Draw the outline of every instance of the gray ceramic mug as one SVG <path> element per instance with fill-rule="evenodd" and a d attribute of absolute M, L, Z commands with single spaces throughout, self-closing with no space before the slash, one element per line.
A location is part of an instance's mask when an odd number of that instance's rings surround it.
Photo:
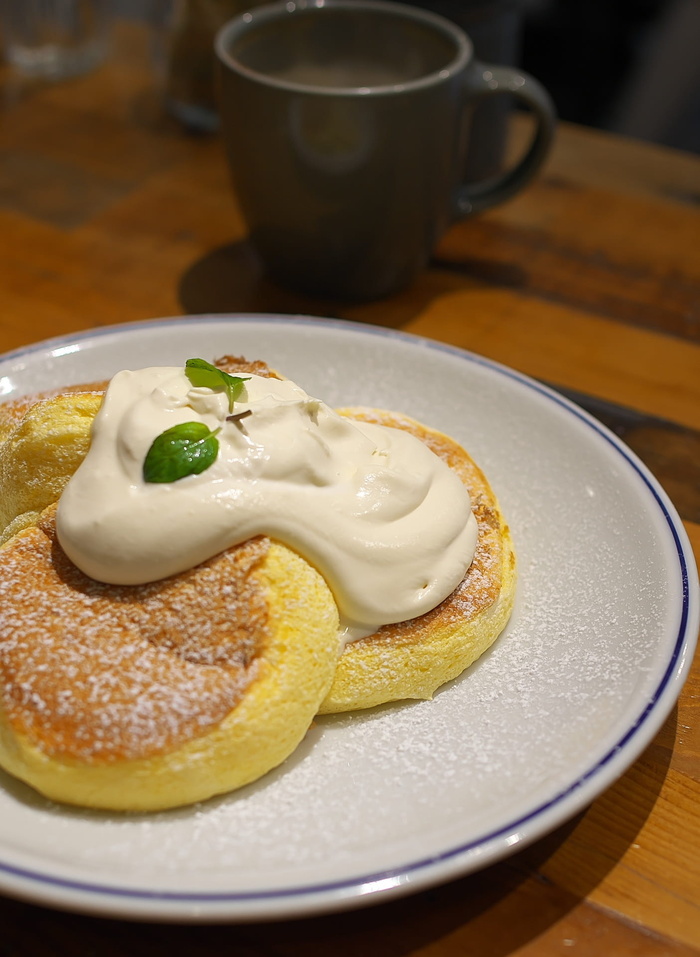
<path fill-rule="evenodd" d="M 358 301 L 376 299 L 402 289 L 425 266 L 440 237 L 453 221 L 507 199 L 521 189 L 542 165 L 552 139 L 556 120 L 550 99 L 537 80 L 515 69 L 476 62 L 469 37 L 451 21 L 416 7 L 379 0 L 298 0 L 258 7 L 226 24 L 217 34 L 215 46 L 221 73 L 220 102 L 222 129 L 233 180 L 251 240 L 272 277 L 286 286 L 315 295 Z M 473 184 L 461 182 L 469 134 L 469 108 L 479 99 L 505 93 L 528 105 L 535 117 L 536 131 L 528 151 L 514 167 L 488 182 Z"/>

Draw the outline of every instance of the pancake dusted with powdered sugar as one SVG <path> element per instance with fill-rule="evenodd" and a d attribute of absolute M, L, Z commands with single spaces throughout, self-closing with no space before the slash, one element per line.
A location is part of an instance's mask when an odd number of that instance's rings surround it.
<path fill-rule="evenodd" d="M 325 569 L 301 557 L 296 550 L 261 533 L 189 569 L 146 584 L 109 585 L 87 576 L 67 558 L 56 536 L 56 503 L 89 447 L 91 422 L 102 401 L 100 391 L 72 392 L 7 410 L 13 421 L 0 421 L 0 493 L 4 498 L 5 545 L 0 549 L 0 765 L 55 800 L 95 807 L 140 810 L 175 807 L 240 787 L 284 761 L 303 737 L 315 713 L 356 710 L 407 698 L 430 698 L 440 686 L 460 674 L 490 646 L 508 622 L 515 588 L 515 560 L 510 533 L 488 480 L 456 441 L 399 413 L 359 408 L 340 410 L 343 418 L 411 434 L 447 465 L 469 493 L 476 538 L 472 561 L 455 589 L 424 614 L 383 625 L 341 647 L 338 597 L 324 580 Z M 233 375 L 277 376 L 262 363 L 227 357 L 216 365 Z"/>

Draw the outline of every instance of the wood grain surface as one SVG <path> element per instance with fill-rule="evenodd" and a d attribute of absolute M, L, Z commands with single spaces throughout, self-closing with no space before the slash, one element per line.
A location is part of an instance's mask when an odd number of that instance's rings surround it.
<path fill-rule="evenodd" d="M 678 508 L 696 552 L 700 553 L 700 158 L 563 124 L 547 166 L 525 193 L 498 208 L 455 226 L 443 239 L 430 266 L 411 287 L 389 299 L 360 306 L 308 299 L 272 285 L 249 248 L 217 136 L 193 136 L 163 111 L 161 82 L 147 32 L 134 24 L 118 23 L 110 61 L 89 76 L 48 85 L 0 72 L 0 350 L 4 352 L 44 338 L 102 325 L 188 313 L 253 311 L 341 317 L 393 327 L 472 350 L 542 380 L 569 395 L 621 435 L 658 476 Z M 239 955 L 243 957 L 404 957 L 651 956 L 700 954 L 700 668 L 696 662 L 679 701 L 657 737 L 631 769 L 572 822 L 508 860 L 434 890 L 353 913 L 278 923 L 223 926 L 141 924 L 56 912 L 8 898 L 0 899 L 0 957 Z M 519 120 L 513 136 L 514 151 L 527 134 L 527 120 Z"/>

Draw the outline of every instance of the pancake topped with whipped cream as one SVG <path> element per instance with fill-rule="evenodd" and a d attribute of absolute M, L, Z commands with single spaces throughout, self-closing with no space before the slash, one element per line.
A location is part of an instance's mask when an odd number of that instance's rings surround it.
<path fill-rule="evenodd" d="M 403 698 L 427 698 L 481 655 L 504 628 L 513 603 L 515 564 L 510 532 L 485 476 L 456 441 L 397 413 L 366 409 L 333 410 L 260 364 L 227 358 L 191 376 L 176 367 L 117 375 L 105 398 L 89 393 L 84 420 L 65 413 L 72 397 L 63 394 L 31 405 L 0 446 L 0 490 L 12 491 L 4 548 L 0 552 L 5 587 L 0 595 L 0 764 L 50 797 L 91 806 L 142 809 L 173 806 L 239 787 L 285 760 L 301 740 L 314 714 L 365 708 Z M 43 479 L 29 496 L 21 491 L 21 468 L 31 469 L 38 448 Z M 216 368 L 238 383 L 206 377 Z M 151 457 L 150 481 L 143 465 Z"/>

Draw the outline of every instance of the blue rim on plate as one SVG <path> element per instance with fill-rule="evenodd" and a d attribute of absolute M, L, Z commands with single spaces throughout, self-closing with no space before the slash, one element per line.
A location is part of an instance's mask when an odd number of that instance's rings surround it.
<path fill-rule="evenodd" d="M 579 811 L 626 770 L 652 738 L 670 712 L 688 672 L 697 636 L 699 613 L 697 570 L 685 530 L 671 502 L 652 474 L 617 436 L 579 407 L 547 387 L 511 369 L 461 349 L 405 333 L 346 321 L 291 316 L 235 315 L 154 320 L 100 328 L 43 342 L 0 356 L 0 394 L 13 394 L 13 377 L 20 380 L 26 365 L 43 354 L 58 362 L 59 377 L 62 357 L 71 357 L 115 336 L 118 340 L 153 333 L 195 334 L 204 329 L 247 329 L 253 324 L 267 334 L 288 334 L 297 329 L 313 336 L 315 331 L 350 342 L 379 338 L 387 344 L 398 343 L 460 360 L 466 372 L 476 366 L 528 390 L 557 407 L 603 441 L 626 470 L 644 484 L 650 509 L 655 510 L 673 544 L 675 567 L 672 574 L 682 596 L 676 633 L 669 641 L 670 651 L 652 693 L 639 705 L 637 715 L 613 743 L 588 766 L 579 768 L 569 782 L 553 795 L 474 838 L 394 866 L 333 880 L 305 881 L 295 885 L 231 891 L 119 886 L 106 881 L 73 879 L 45 870 L 19 866 L 6 858 L 0 842 L 0 889 L 40 902 L 129 917 L 162 916 L 192 920 L 255 919 L 301 915 L 337 910 L 424 888 L 485 866 L 547 833 Z M 191 905 L 190 911 L 177 912 L 184 903 Z"/>

